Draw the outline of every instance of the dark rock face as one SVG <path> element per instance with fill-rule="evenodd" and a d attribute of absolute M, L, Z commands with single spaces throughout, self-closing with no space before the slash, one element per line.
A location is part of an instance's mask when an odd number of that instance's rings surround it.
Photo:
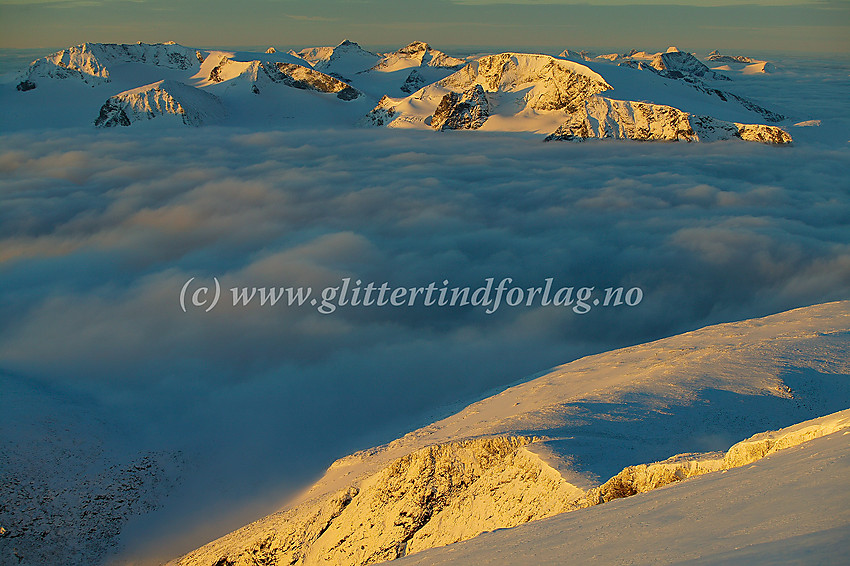
<path fill-rule="evenodd" d="M 277 63 L 275 67 L 271 68 L 267 65 L 262 66 L 269 78 L 275 82 L 281 82 L 294 88 L 305 90 L 314 90 L 326 93 L 336 93 L 338 98 L 345 101 L 353 100 L 359 97 L 361 93 L 346 83 L 332 76 L 298 65 L 286 63 Z"/>
<path fill-rule="evenodd" d="M 420 89 L 425 84 L 425 80 L 419 72 L 415 69 L 413 69 L 408 76 L 404 83 L 400 88 L 401 91 L 410 94 Z"/>
<path fill-rule="evenodd" d="M 478 83 L 468 90 L 461 94 L 450 92 L 444 96 L 431 119 L 431 127 L 437 130 L 479 129 L 489 117 L 489 105 L 483 87 Z"/>
<path fill-rule="evenodd" d="M 125 112 L 120 102 L 110 98 L 101 108 L 99 116 L 94 123 L 96 127 L 130 126 L 131 122 Z"/>
<path fill-rule="evenodd" d="M 708 55 L 707 59 L 714 62 L 731 63 L 751 64 L 761 62 L 757 60 L 746 56 L 736 56 L 722 55 L 716 49 Z"/>
<path fill-rule="evenodd" d="M 402 54 L 408 54 L 406 55 L 416 54 L 422 51 L 427 51 L 431 49 L 430 45 L 428 43 L 417 41 L 415 41 L 404 47 L 396 52 Z"/>
<path fill-rule="evenodd" d="M 727 81 L 731 79 L 725 75 L 713 71 L 692 55 L 686 52 L 672 51 L 674 52 L 658 53 L 651 61 L 628 59 L 619 62 L 618 66 L 626 66 L 641 70 L 648 70 L 667 78 L 693 82 L 698 79 L 717 80 Z M 625 56 L 630 57 L 633 53 Z"/>
<path fill-rule="evenodd" d="M 361 122 L 362 125 L 379 127 L 390 123 L 396 115 L 396 111 L 392 104 L 391 99 L 385 94 L 374 109 L 367 114 Z"/>
<path fill-rule="evenodd" d="M 223 67 L 225 65 L 229 62 L 229 58 L 224 57 L 217 66 L 212 69 L 210 73 L 209 80 L 216 83 L 222 82 L 222 78 L 220 74 Z"/>
<path fill-rule="evenodd" d="M 33 81 L 25 80 L 21 82 L 16 86 L 16 90 L 23 92 L 35 89 L 37 85 Z"/>
<path fill-rule="evenodd" d="M 264 77 L 274 83 L 280 83 L 290 87 L 302 90 L 311 90 L 336 94 L 339 99 L 346 101 L 354 100 L 360 96 L 360 92 L 338 78 L 306 67 L 295 64 L 280 62 L 274 63 L 268 62 L 256 62 L 256 78 Z M 225 56 L 219 64 L 211 71 L 209 79 L 213 82 L 219 83 L 223 81 L 222 74 L 222 69 L 232 61 Z M 259 87 L 253 83 L 252 90 L 255 94 L 259 94 Z"/>
<path fill-rule="evenodd" d="M 337 93 L 337 98 L 346 101 L 354 100 L 360 96 L 360 92 L 350 86 L 346 86 L 346 87 Z"/>
<path fill-rule="evenodd" d="M 652 61 L 650 65 L 658 71 L 677 72 L 685 75 L 716 80 L 732 80 L 724 75 L 714 72 L 692 55 L 686 52 L 675 51 L 658 54 Z"/>

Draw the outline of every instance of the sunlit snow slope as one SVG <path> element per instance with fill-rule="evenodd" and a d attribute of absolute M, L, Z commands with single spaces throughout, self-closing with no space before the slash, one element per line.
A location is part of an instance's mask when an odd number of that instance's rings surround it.
<path fill-rule="evenodd" d="M 470 541 L 416 554 L 399 562 L 406 565 L 439 566 L 448 565 L 489 566 L 584 564 L 723 564 L 786 565 L 839 564 L 846 562 L 850 537 L 850 433 L 846 429 L 773 454 L 757 463 L 723 472 L 712 473 L 651 492 L 510 529 L 483 535 Z"/>
<path fill-rule="evenodd" d="M 715 326 L 658 341 L 577 360 L 472 405 L 462 411 L 383 446 L 357 453 L 334 463 L 323 478 L 290 507 L 242 528 L 178 560 L 181 565 L 278 563 L 295 564 L 368 564 L 392 559 L 474 537 L 486 531 L 510 527 L 649 490 L 685 478 L 745 465 L 777 450 L 847 427 L 846 412 L 730 446 L 756 433 L 790 426 L 850 407 L 850 302 L 839 302 L 800 309 L 764 318 Z"/>

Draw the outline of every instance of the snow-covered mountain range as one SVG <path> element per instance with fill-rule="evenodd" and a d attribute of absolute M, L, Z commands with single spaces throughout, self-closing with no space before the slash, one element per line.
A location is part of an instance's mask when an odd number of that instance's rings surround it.
<path fill-rule="evenodd" d="M 642 345 L 580 359 L 473 404 L 458 413 L 378 447 L 353 454 L 334 463 L 324 477 L 288 507 L 213 542 L 173 562 L 179 566 L 271 564 L 371 564 L 403 557 L 548 517 L 579 514 L 612 501 L 699 476 L 740 468 L 770 455 L 824 436 L 845 434 L 850 427 L 850 342 L 850 303 L 842 302 L 804 308 L 760 319 L 719 325 Z M 757 516 L 752 523 L 771 522 L 771 517 Z M 844 516 L 840 523 L 846 531 L 850 517 Z M 770 505 L 758 502 L 764 516 Z"/>
<path fill-rule="evenodd" d="M 429 129 L 443 131 L 455 129 L 529 133 L 550 140 L 614 139 L 708 141 L 736 138 L 778 144 L 790 143 L 789 119 L 738 92 L 729 76 L 712 69 L 694 55 L 674 48 L 658 53 L 633 52 L 598 56 L 566 50 L 559 56 L 511 52 L 463 58 L 452 57 L 421 41 L 412 43 L 392 53 L 376 54 L 347 39 L 338 45 L 283 53 L 271 48 L 262 53 L 194 49 L 172 43 L 124 45 L 85 43 L 36 60 L 13 81 L 3 85 L 2 100 L 13 109 L 4 120 L 8 129 L 78 125 L 123 127 L 152 122 L 152 127 L 218 125 L 291 127 L 359 125 Z M 732 61 L 713 53 L 706 63 L 751 63 L 740 56 Z"/>

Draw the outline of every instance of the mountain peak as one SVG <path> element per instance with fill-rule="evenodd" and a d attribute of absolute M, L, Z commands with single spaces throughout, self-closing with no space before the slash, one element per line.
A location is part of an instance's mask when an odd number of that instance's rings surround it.
<path fill-rule="evenodd" d="M 428 43 L 419 41 L 415 41 L 400 49 L 396 53 L 417 53 L 421 51 L 426 51 L 431 50 L 431 46 Z"/>
<path fill-rule="evenodd" d="M 429 67 L 458 68 L 466 64 L 465 60 L 452 57 L 438 50 L 434 49 L 427 43 L 419 41 L 415 41 L 396 51 L 385 55 L 372 69 L 387 72 L 396 71 L 413 67 Z"/>
<path fill-rule="evenodd" d="M 208 92 L 175 80 L 162 80 L 157 82 L 131 89 L 110 97 L 102 107 L 94 123 L 98 127 L 129 126 L 134 123 L 150 120 L 159 117 L 167 117 L 176 118 L 185 125 L 200 126 L 211 121 L 219 121 L 226 113 L 219 98 Z"/>

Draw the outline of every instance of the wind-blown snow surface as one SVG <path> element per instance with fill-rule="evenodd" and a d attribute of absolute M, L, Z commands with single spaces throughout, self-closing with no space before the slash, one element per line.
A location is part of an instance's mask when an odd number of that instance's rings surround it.
<path fill-rule="evenodd" d="M 629 464 L 648 463 L 668 455 L 729 447 L 730 439 L 800 421 L 850 405 L 850 302 L 814 306 L 756 320 L 720 325 L 639 346 L 583 358 L 471 405 L 457 414 L 410 433 L 390 443 L 337 461 L 294 507 L 255 522 L 179 560 L 181 566 L 266 563 L 359 565 L 384 561 L 474 537 L 482 532 L 508 527 L 651 489 L 686 477 L 747 465 L 772 452 L 850 427 L 850 410 L 736 444 L 725 454 L 687 455 L 647 467 L 625 468 Z"/>
<path fill-rule="evenodd" d="M 470 541 L 417 554 L 399 561 L 399 565 L 439 566 L 461 564 L 473 566 L 556 565 L 565 563 L 638 564 L 678 563 L 699 564 L 838 564 L 846 559 L 850 525 L 850 444 L 847 432 L 839 432 L 769 456 L 750 466 L 704 476 L 641 495 L 511 529 L 485 534 Z"/>
<path fill-rule="evenodd" d="M 42 127 L 3 132 L 0 142 L 0 353 L 2 372 L 36 384 L 53 407 L 83 395 L 95 420 L 71 411 L 68 418 L 123 451 L 97 460 L 94 466 L 128 465 L 143 451 L 183 455 L 182 483 L 144 517 L 130 516 L 118 541 L 137 553 L 173 558 L 277 508 L 287 496 L 311 483 L 335 458 L 400 436 L 517 379 L 571 359 L 712 324 L 850 296 L 850 204 L 845 183 L 850 174 L 846 64 L 837 61 L 777 60 L 779 73 L 734 78 L 752 98 L 810 125 L 791 128 L 796 142 L 784 148 L 741 143 L 677 144 L 546 144 L 523 135 L 330 127 L 269 125 L 248 119 L 249 128 L 203 128 L 135 129 L 60 128 L 73 123 L 60 107 L 39 106 Z M 560 308 L 502 308 L 493 316 L 474 309 L 342 309 L 327 317 L 308 309 L 218 308 L 210 314 L 179 311 L 179 288 L 192 276 L 211 284 L 214 275 L 225 285 L 336 285 L 346 276 L 413 287 L 448 278 L 452 284 L 479 286 L 485 277 L 512 277 L 523 286 L 539 285 L 546 276 L 566 285 L 641 286 L 647 294 L 639 307 L 579 315 Z M 349 108 L 335 95 L 274 85 L 330 108 Z M 14 438 L 24 425 L 3 412 L 0 427 Z M 4 402 L 25 407 L 21 390 L 3 389 Z M 256 100 L 247 80 L 232 88 L 234 95 Z M 61 478 L 61 467 L 44 464 L 42 475 Z M 81 84 L 73 93 L 82 99 L 94 88 Z M 107 97 L 97 95 L 91 122 Z"/>

